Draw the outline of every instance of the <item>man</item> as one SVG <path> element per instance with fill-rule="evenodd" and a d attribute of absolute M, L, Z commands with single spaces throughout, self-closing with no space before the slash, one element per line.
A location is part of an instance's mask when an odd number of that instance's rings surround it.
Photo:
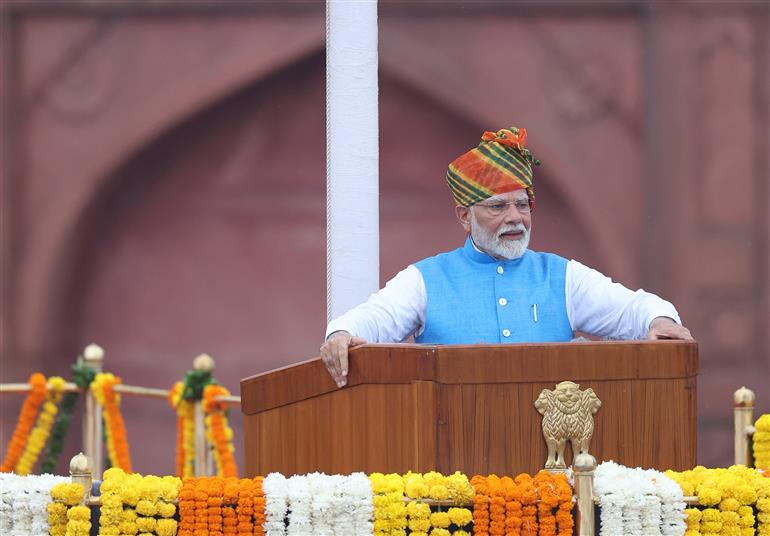
<path fill-rule="evenodd" d="M 400 342 L 413 335 L 417 343 L 456 344 L 570 341 L 575 330 L 603 337 L 627 339 L 692 339 L 689 330 L 682 326 L 676 309 L 669 302 L 641 290 L 634 292 L 574 260 L 568 260 L 553 254 L 528 250 L 535 200 L 532 179 L 532 165 L 540 164 L 526 147 L 526 130 L 512 127 L 494 132 L 485 132 L 479 146 L 460 156 L 448 166 L 447 181 L 456 204 L 455 214 L 469 236 L 462 248 L 425 259 L 404 269 L 368 300 L 329 323 L 326 340 L 320 350 L 323 361 L 338 386 L 345 386 L 348 369 L 348 348 L 369 342 Z"/>

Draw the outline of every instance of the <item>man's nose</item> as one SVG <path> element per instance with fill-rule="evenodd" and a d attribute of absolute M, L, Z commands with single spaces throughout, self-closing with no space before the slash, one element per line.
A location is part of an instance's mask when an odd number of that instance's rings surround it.
<path fill-rule="evenodd" d="M 522 215 L 516 207 L 515 204 L 510 204 L 506 206 L 506 210 L 504 214 L 505 223 L 519 223 L 523 221 Z"/>

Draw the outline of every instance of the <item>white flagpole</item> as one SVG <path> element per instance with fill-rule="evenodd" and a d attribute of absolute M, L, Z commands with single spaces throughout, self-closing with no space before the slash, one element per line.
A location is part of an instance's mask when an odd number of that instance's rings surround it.
<path fill-rule="evenodd" d="M 327 160 L 327 319 L 333 319 L 364 300 L 379 288 L 378 99 L 377 0 L 326 0 L 326 62 L 327 84 L 326 88 Z"/>

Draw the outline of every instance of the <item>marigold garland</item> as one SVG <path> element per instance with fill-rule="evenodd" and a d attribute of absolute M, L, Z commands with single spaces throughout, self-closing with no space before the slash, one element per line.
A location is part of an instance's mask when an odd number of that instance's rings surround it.
<path fill-rule="evenodd" d="M 265 512 L 265 497 L 262 484 L 264 479 L 262 476 L 258 476 L 253 479 L 253 507 L 254 511 L 253 518 L 253 536 L 264 536 Z"/>
<path fill-rule="evenodd" d="M 521 533 L 523 536 L 538 535 L 537 510 L 537 494 L 532 477 L 524 472 L 516 476 L 514 480 L 520 490 L 522 507 L 522 520 Z"/>
<path fill-rule="evenodd" d="M 47 384 L 48 388 L 45 401 L 39 413 L 35 427 L 29 435 L 26 446 L 20 458 L 15 467 L 15 472 L 19 475 L 26 475 L 30 474 L 34 465 L 37 461 L 48 439 L 58 412 L 58 405 L 62 398 L 65 382 L 62 377 L 55 376 L 49 378 Z"/>
<path fill-rule="evenodd" d="M 238 518 L 236 508 L 239 492 L 239 482 L 237 478 L 232 477 L 228 477 L 223 480 L 222 490 L 223 498 L 222 508 L 223 534 L 227 536 L 231 536 L 237 533 Z"/>
<path fill-rule="evenodd" d="M 219 476 L 230 477 L 237 477 L 237 468 L 233 454 L 234 450 L 232 442 L 233 433 L 228 424 L 225 405 L 216 399 L 221 396 L 229 396 L 229 390 L 219 385 L 212 384 L 203 388 L 203 409 L 206 416 L 205 420 L 207 432 L 207 437 L 214 448 L 214 456 Z"/>
<path fill-rule="evenodd" d="M 66 392 L 63 396 L 59 405 L 56 420 L 50 434 L 46 450 L 42 457 L 40 468 L 40 473 L 54 473 L 63 450 L 65 437 L 68 431 L 69 427 L 76 404 L 80 396 L 80 392 Z M 95 376 L 94 370 L 80 359 L 71 367 L 72 373 L 72 381 L 81 389 L 85 391 L 89 387 Z"/>
<path fill-rule="evenodd" d="M 51 496 L 56 502 L 50 503 L 47 509 L 48 513 L 49 533 L 54 536 L 88 536 L 91 528 L 91 515 L 90 508 L 81 504 L 85 493 L 84 487 L 77 483 L 62 483 L 54 486 L 51 490 Z"/>
<path fill-rule="evenodd" d="M 501 478 L 501 484 L 504 492 L 506 516 L 505 518 L 506 534 L 520 534 L 522 522 L 522 514 L 521 495 L 517 485 L 511 477 L 505 476 Z"/>
<path fill-rule="evenodd" d="M 556 515 L 559 536 L 569 536 L 573 535 L 574 519 L 572 512 L 573 508 L 573 490 L 565 474 L 556 474 L 554 477 L 555 486 L 558 499 L 558 505 Z"/>
<path fill-rule="evenodd" d="M 770 414 L 763 414 L 755 423 L 755 432 L 753 436 L 753 447 L 754 464 L 757 469 L 770 470 Z"/>
<path fill-rule="evenodd" d="M 120 468 L 129 473 L 132 472 L 132 467 L 124 420 L 120 411 L 120 395 L 114 391 L 114 386 L 123 382 L 120 378 L 110 373 L 98 373 L 91 385 L 91 391 L 97 402 L 103 408 L 103 417 L 105 424 L 105 430 L 107 438 L 107 449 L 112 465 Z"/>
<path fill-rule="evenodd" d="M 490 518 L 489 503 L 490 503 L 489 492 L 490 492 L 486 476 L 476 475 L 471 478 L 470 482 L 474 489 L 475 493 L 473 499 L 473 534 L 479 536 L 488 536 L 490 528 Z"/>
<path fill-rule="evenodd" d="M 176 455 L 175 459 L 176 475 L 180 477 L 189 477 L 194 475 L 194 461 L 195 457 L 194 436 L 195 429 L 194 410 L 194 402 L 181 397 L 185 386 L 182 382 L 176 382 L 173 387 L 169 390 L 168 397 L 169 404 L 176 410 L 177 417 Z"/>
<path fill-rule="evenodd" d="M 489 532 L 490 536 L 504 536 L 506 528 L 506 509 L 505 492 L 500 478 L 496 474 L 492 474 L 487 477 L 487 483 L 489 491 L 490 502 L 489 509 L 489 516 L 490 520 L 489 527 Z"/>
<path fill-rule="evenodd" d="M 194 534 L 196 519 L 195 511 L 196 501 L 196 478 L 189 477 L 183 479 L 181 488 L 179 492 L 179 502 L 178 507 L 179 515 L 178 536 L 193 536 Z"/>
<path fill-rule="evenodd" d="M 559 499 L 554 477 L 549 471 L 540 471 L 535 476 L 533 480 L 539 499 L 537 506 L 538 516 L 539 534 L 545 536 L 556 536 L 556 518 L 554 512 L 559 503 Z"/>
<path fill-rule="evenodd" d="M 694 536 L 700 534 L 754 534 L 756 521 L 756 534 L 763 536 L 770 536 L 770 482 L 761 476 L 758 470 L 736 465 L 726 469 L 709 469 L 699 466 L 689 471 L 679 472 L 667 471 L 665 474 L 677 482 L 685 495 L 697 495 L 700 508 L 689 508 L 685 509 L 686 536 Z M 754 516 L 754 507 L 757 512 Z"/>
<path fill-rule="evenodd" d="M 23 403 L 16 426 L 7 447 L 6 455 L 0 467 L 0 472 L 12 472 L 22 455 L 27 444 L 28 438 L 36 419 L 40 407 L 46 397 L 47 388 L 46 383 L 46 378 L 40 372 L 35 372 L 29 377 L 30 390 Z"/>
<path fill-rule="evenodd" d="M 373 527 L 375 536 L 399 535 L 403 534 L 407 526 L 407 508 L 403 501 L 404 493 L 404 482 L 401 475 L 393 474 L 372 473 L 369 477 L 372 486 L 374 510 L 374 522 Z"/>

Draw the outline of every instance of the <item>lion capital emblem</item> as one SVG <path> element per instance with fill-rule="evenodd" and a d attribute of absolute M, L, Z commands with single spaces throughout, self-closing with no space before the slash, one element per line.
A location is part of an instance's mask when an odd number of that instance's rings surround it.
<path fill-rule="evenodd" d="M 592 389 L 580 390 L 580 385 L 570 381 L 564 381 L 556 385 L 554 390 L 544 389 L 534 403 L 535 407 L 543 416 L 542 429 L 548 450 L 548 457 L 545 465 L 545 469 L 566 469 L 564 454 L 566 442 L 570 440 L 574 456 L 580 453 L 588 453 L 588 447 L 594 429 L 593 416 L 601 406 L 601 402 Z"/>

